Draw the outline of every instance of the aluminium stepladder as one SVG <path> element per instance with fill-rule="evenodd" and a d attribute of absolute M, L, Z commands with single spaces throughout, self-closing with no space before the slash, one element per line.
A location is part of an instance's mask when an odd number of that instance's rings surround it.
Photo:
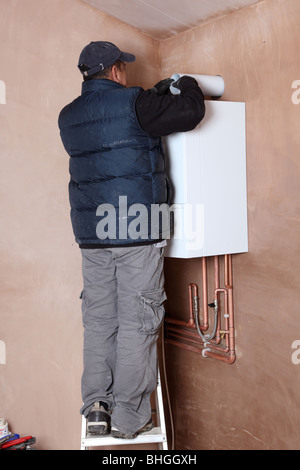
<path fill-rule="evenodd" d="M 82 415 L 81 444 L 81 450 L 87 450 L 91 447 L 111 446 L 144 444 L 147 443 L 158 443 L 161 450 L 168 450 L 165 419 L 160 375 L 160 372 L 158 368 L 158 374 L 157 387 L 155 393 L 156 412 L 157 422 L 157 426 L 151 430 L 140 434 L 135 439 L 118 439 L 111 436 L 110 434 L 101 436 L 97 436 L 87 433 L 87 419 Z"/>

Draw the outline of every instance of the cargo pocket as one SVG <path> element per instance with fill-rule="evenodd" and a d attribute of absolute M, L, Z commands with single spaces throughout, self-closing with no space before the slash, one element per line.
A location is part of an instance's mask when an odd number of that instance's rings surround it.
<path fill-rule="evenodd" d="M 140 303 L 141 301 L 140 316 L 141 326 L 139 330 L 140 334 L 155 334 L 159 328 L 162 323 L 165 314 L 163 303 L 167 299 L 164 289 L 152 290 L 154 291 L 142 292 L 139 293 Z"/>

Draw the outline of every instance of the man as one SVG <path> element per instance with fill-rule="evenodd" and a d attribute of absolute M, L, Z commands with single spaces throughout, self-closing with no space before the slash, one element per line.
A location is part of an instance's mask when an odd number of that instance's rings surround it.
<path fill-rule="evenodd" d="M 123 52 L 111 42 L 95 41 L 86 46 L 81 53 L 78 66 L 84 78 L 81 95 L 60 112 L 59 126 L 64 146 L 70 157 L 70 177 L 69 190 L 72 223 L 76 241 L 81 249 L 84 287 L 82 294 L 82 308 L 84 331 L 84 369 L 82 377 L 82 414 L 87 417 L 88 431 L 97 434 L 104 434 L 111 431 L 112 436 L 119 438 L 134 438 L 141 430 L 151 429 L 150 395 L 156 387 L 157 367 L 156 343 L 159 329 L 164 317 L 163 303 L 165 299 L 163 269 L 163 249 L 165 236 L 159 222 L 154 231 L 151 208 L 170 203 L 170 192 L 166 173 L 161 137 L 170 133 L 191 130 L 201 121 L 205 112 L 203 95 L 194 78 L 184 77 L 172 84 L 180 90 L 180 94 L 174 97 L 169 91 L 170 79 L 162 80 L 151 90 L 144 90 L 140 87 L 127 87 L 126 64 L 134 61 L 136 56 Z"/>

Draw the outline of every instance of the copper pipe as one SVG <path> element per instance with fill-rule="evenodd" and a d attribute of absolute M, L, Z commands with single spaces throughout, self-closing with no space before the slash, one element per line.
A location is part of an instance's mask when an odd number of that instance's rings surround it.
<path fill-rule="evenodd" d="M 203 324 L 201 328 L 202 331 L 206 331 L 209 327 L 208 322 L 208 308 L 207 279 L 207 266 L 206 259 L 204 256 L 202 259 L 202 287 L 203 307 Z"/>
<path fill-rule="evenodd" d="M 233 364 L 235 360 L 236 359 L 235 354 L 224 355 L 218 354 L 209 350 L 203 350 L 202 353 L 203 357 L 206 357 L 215 359 L 220 361 L 225 362 L 229 364 Z"/>
<path fill-rule="evenodd" d="M 168 330 L 171 337 L 166 337 L 166 342 L 194 352 L 201 352 L 203 357 L 208 357 L 231 364 L 235 361 L 236 357 L 235 350 L 235 337 L 233 309 L 232 263 L 232 259 L 231 255 L 225 255 L 224 266 L 224 288 L 220 288 L 219 281 L 219 260 L 218 255 L 214 257 L 215 288 L 214 292 L 215 300 L 218 306 L 220 293 L 224 293 L 225 301 L 225 311 L 224 315 L 225 323 L 223 331 L 221 328 L 221 319 L 219 313 L 216 334 L 214 338 L 206 342 L 199 337 L 199 334 L 193 331 L 184 331 L 179 327 L 196 328 L 194 317 L 194 309 L 198 315 L 198 289 L 196 284 L 191 283 L 189 286 L 189 298 L 190 316 L 187 322 L 166 317 L 165 321 L 169 324 Z M 207 272 L 206 259 L 202 257 L 202 280 L 203 302 L 203 317 L 204 322 L 202 328 L 208 329 L 207 292 Z M 225 337 L 225 348 L 218 344 L 222 341 L 221 333 L 223 333 Z M 188 341 L 199 344 L 199 348 L 180 341 Z M 172 339 L 172 336 L 180 340 Z"/>
<path fill-rule="evenodd" d="M 213 340 L 207 343 L 203 343 L 199 336 L 197 332 L 189 330 L 190 331 L 185 331 L 180 328 L 179 325 L 173 325 L 172 326 L 173 320 L 168 321 L 166 318 L 166 322 L 172 324 L 168 325 L 166 330 L 168 335 L 166 339 L 167 343 L 169 339 L 169 336 L 175 336 L 179 338 L 179 337 L 183 340 L 197 340 L 197 343 L 200 343 L 202 346 L 215 349 L 224 352 L 224 353 L 229 352 L 229 348 L 225 348 L 221 346 L 218 346 L 216 342 Z"/>
<path fill-rule="evenodd" d="M 167 333 L 173 334 L 171 333 L 173 332 L 184 335 L 189 337 L 196 338 L 199 342 L 199 336 L 197 332 L 190 329 L 188 330 L 184 330 L 171 319 L 169 322 L 167 318 L 166 321 L 166 322 L 171 324 L 169 325 L 167 325 Z"/>
<path fill-rule="evenodd" d="M 172 344 L 176 346 L 180 347 L 184 349 L 198 353 L 199 353 L 199 348 L 182 343 L 178 341 L 168 339 L 167 342 L 167 343 Z"/>
<path fill-rule="evenodd" d="M 225 339 L 227 349 L 229 344 L 228 339 L 229 328 L 228 321 L 229 314 L 228 311 L 229 308 L 228 303 L 228 290 L 225 288 L 218 288 L 220 289 L 215 289 L 215 298 L 217 298 L 219 292 L 220 293 L 224 293 L 225 297 L 225 311 L 224 315 L 225 321 L 225 333 L 226 337 Z M 221 330 L 219 330 L 220 340 L 221 338 Z"/>
<path fill-rule="evenodd" d="M 183 341 L 187 341 L 191 343 L 196 343 L 199 347 L 203 347 L 203 343 L 200 343 L 199 341 L 199 337 L 195 337 L 193 338 L 191 337 L 187 338 L 183 337 L 181 332 L 179 330 L 177 333 L 173 332 L 170 333 L 170 335 L 167 339 L 167 341 L 172 340 L 172 338 L 177 338 Z M 186 344 L 188 343 L 183 343 Z"/>
<path fill-rule="evenodd" d="M 200 324 L 199 312 L 199 308 L 198 299 L 199 299 L 198 292 L 198 286 L 194 283 L 189 283 L 189 317 L 188 326 L 195 328 L 196 327 L 195 323 L 194 314 L 198 316 Z M 207 272 L 206 259 L 204 256 L 202 259 L 202 284 L 203 306 L 203 323 L 201 326 L 201 331 L 205 331 L 209 328 L 208 321 L 208 310 L 207 279 Z"/>
<path fill-rule="evenodd" d="M 189 321 L 188 321 L 186 326 L 196 328 L 196 326 L 194 320 L 194 310 L 196 315 L 198 315 L 198 288 L 196 284 L 190 282 L 189 287 Z"/>
<path fill-rule="evenodd" d="M 218 256 L 214 256 L 214 281 L 215 291 L 220 287 L 219 274 L 219 258 Z M 217 328 L 215 338 L 215 340 L 217 344 L 221 342 L 221 338 L 220 333 L 221 324 L 220 315 L 218 314 L 217 324 Z M 218 295 L 215 297 L 216 299 L 219 306 L 219 297 Z"/>
<path fill-rule="evenodd" d="M 227 255 L 229 254 L 225 255 L 225 287 L 228 288 L 232 288 L 232 255 Z"/>
<path fill-rule="evenodd" d="M 196 326 L 195 324 L 193 325 L 190 324 L 190 321 L 184 321 L 175 319 L 170 317 L 166 317 L 165 320 L 167 323 L 171 323 L 177 325 L 189 328 L 196 328 Z"/>
<path fill-rule="evenodd" d="M 234 329 L 233 306 L 232 283 L 232 259 L 231 255 L 225 255 L 224 267 L 225 273 L 224 282 L 227 293 L 227 301 L 228 303 L 227 312 L 225 312 L 226 350 L 227 349 L 229 354 L 225 356 L 216 353 L 211 351 L 209 347 L 203 351 L 203 356 L 208 357 L 222 361 L 231 364 L 235 361 L 236 357 L 235 350 L 235 334 Z"/>
<path fill-rule="evenodd" d="M 206 349 L 201 350 L 201 349 L 194 346 L 188 345 L 175 340 L 168 339 L 166 343 L 174 345 L 183 349 L 197 353 L 201 353 L 203 357 L 213 358 L 213 359 L 230 364 L 233 364 L 235 360 L 235 356 L 228 356 L 216 353 Z"/>
<path fill-rule="evenodd" d="M 175 326 L 169 326 L 167 332 L 167 336 L 165 340 L 168 344 L 172 339 L 174 337 L 180 339 L 183 341 L 187 341 L 191 342 L 196 343 L 199 345 L 199 349 L 204 347 L 209 349 L 211 348 L 220 352 L 225 353 L 229 352 L 229 348 L 225 348 L 216 344 L 215 342 L 204 343 L 200 340 L 199 342 L 199 335 L 193 331 L 183 331 L 179 328 Z"/>
<path fill-rule="evenodd" d="M 213 350 L 219 351 L 225 354 L 229 352 L 229 348 L 225 347 L 225 348 L 215 343 L 210 342 L 209 344 L 204 344 L 204 347 L 209 349 L 210 351 L 211 347 Z"/>
<path fill-rule="evenodd" d="M 187 350 L 199 353 L 200 351 L 203 357 L 213 358 L 214 359 L 231 364 L 235 361 L 235 353 L 230 352 L 228 347 L 224 348 L 211 341 L 207 344 L 202 342 L 201 339 L 199 342 L 199 335 L 195 332 L 191 331 L 183 331 L 177 326 L 172 326 L 167 328 L 171 338 L 169 337 L 165 338 L 166 343 L 175 345 Z M 172 339 L 172 337 L 178 338 L 179 340 L 186 341 L 195 342 L 200 346 L 197 347 Z M 173 318 L 169 323 L 177 323 Z M 189 336 L 185 339 L 184 335 Z M 178 322 L 183 323 L 185 322 Z"/>
<path fill-rule="evenodd" d="M 224 356 L 210 350 L 210 343 L 208 349 L 204 349 L 202 353 L 203 357 L 208 357 L 222 361 L 230 364 L 234 363 L 236 358 L 235 349 L 235 333 L 234 326 L 233 303 L 232 273 L 232 255 L 225 255 L 224 268 L 225 273 L 224 278 L 225 289 L 223 289 L 224 293 L 226 291 L 225 297 L 227 297 L 227 301 L 225 305 L 225 320 L 226 342 L 226 349 L 228 350 L 228 354 Z"/>
<path fill-rule="evenodd" d="M 234 316 L 233 296 L 232 277 L 232 255 L 225 255 L 226 270 L 225 275 L 226 275 L 225 280 L 225 286 L 228 291 L 228 318 L 229 340 L 229 350 L 230 348 L 229 354 L 235 357 L 235 339 Z"/>
<path fill-rule="evenodd" d="M 205 355 L 209 353 L 215 354 L 216 358 L 221 358 L 228 353 L 228 349 L 222 347 L 215 344 L 209 343 L 208 347 L 200 341 L 199 343 L 199 338 L 191 339 L 193 338 L 184 338 L 179 330 L 177 334 L 173 332 L 170 333 L 171 337 L 166 338 L 166 343 L 180 345 L 183 349 L 187 349 L 191 350 L 192 347 L 195 352 L 201 352 L 204 357 L 210 357 Z M 199 346 L 196 347 L 184 342 L 180 342 L 185 340 L 191 343 L 195 343 Z M 177 342 L 176 338 L 182 340 Z M 190 336 L 192 333 L 190 331 Z"/>

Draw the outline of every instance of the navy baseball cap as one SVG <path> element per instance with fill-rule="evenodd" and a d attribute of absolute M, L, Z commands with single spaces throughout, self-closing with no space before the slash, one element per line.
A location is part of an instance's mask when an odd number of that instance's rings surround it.
<path fill-rule="evenodd" d="M 122 52 L 117 46 L 110 42 L 104 41 L 94 41 L 87 45 L 82 51 L 79 58 L 78 68 L 84 76 L 89 76 L 94 74 L 108 67 L 114 63 L 118 60 L 125 62 L 134 62 L 136 58 L 133 54 Z"/>

